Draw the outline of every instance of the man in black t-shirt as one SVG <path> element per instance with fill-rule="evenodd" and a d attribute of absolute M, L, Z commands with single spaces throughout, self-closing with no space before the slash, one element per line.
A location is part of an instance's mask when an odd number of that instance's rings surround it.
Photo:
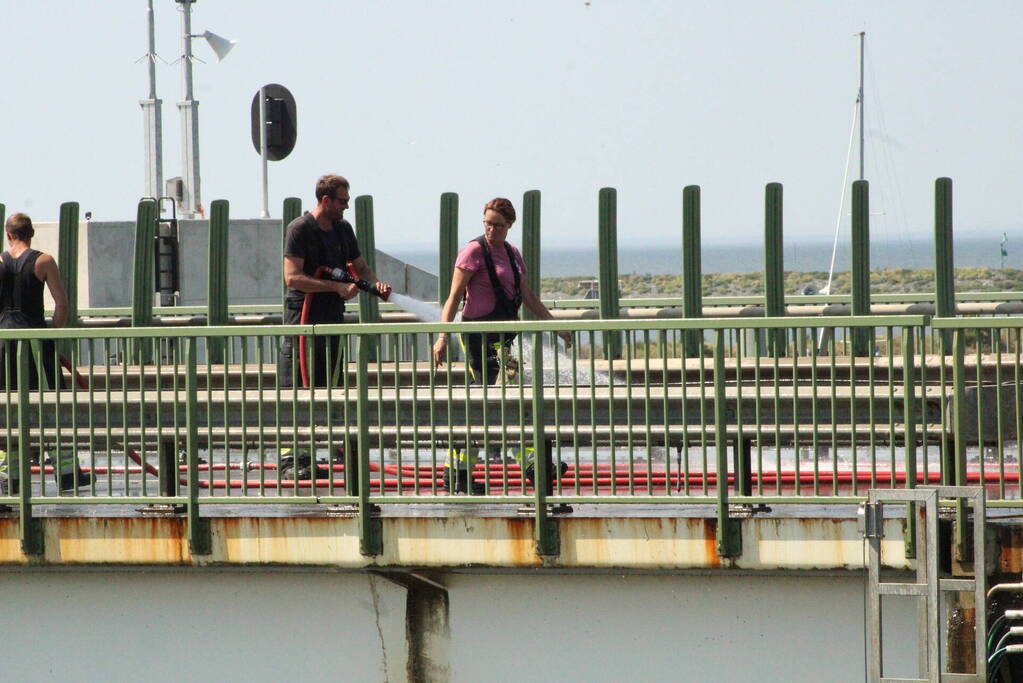
<path fill-rule="evenodd" d="M 355 285 L 314 277 L 320 266 L 346 269 L 348 261 L 352 263 L 359 277 L 373 284 L 380 293 L 387 294 L 391 291 L 390 285 L 380 281 L 361 255 L 353 228 L 342 216 L 350 201 L 349 182 L 341 176 L 325 175 L 317 181 L 315 193 L 318 205 L 288 225 L 285 242 L 283 276 L 287 289 L 283 322 L 288 325 L 301 322 L 302 310 L 307 294 L 311 294 L 306 323 L 343 323 L 344 301 L 355 297 L 358 291 Z M 326 386 L 333 383 L 331 368 L 327 368 L 327 352 L 329 346 L 332 366 L 339 361 L 340 346 L 338 338 L 315 337 L 315 343 L 306 349 L 309 379 L 311 386 Z M 281 386 L 302 385 L 300 372 L 294 361 L 297 340 L 288 336 L 283 340 L 278 363 L 278 374 Z"/>

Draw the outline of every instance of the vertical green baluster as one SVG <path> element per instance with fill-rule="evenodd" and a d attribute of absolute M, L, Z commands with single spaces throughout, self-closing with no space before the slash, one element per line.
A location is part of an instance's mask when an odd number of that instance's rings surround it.
<path fill-rule="evenodd" d="M 281 234 L 282 238 L 281 247 L 281 259 L 278 261 L 283 265 L 283 254 L 288 225 L 294 220 L 300 216 L 302 212 L 302 203 L 300 198 L 292 197 L 287 197 L 283 203 L 281 225 Z M 286 294 L 286 288 L 283 284 L 283 271 L 282 273 L 281 283 L 282 289 L 282 315 L 283 313 L 283 305 Z"/>
<path fill-rule="evenodd" d="M 541 196 L 539 190 L 530 190 L 523 195 L 522 222 L 522 254 L 526 269 L 525 282 L 530 289 L 539 296 L 540 290 L 540 238 Z M 537 319 L 530 311 L 524 309 L 523 314 L 525 320 Z"/>
<path fill-rule="evenodd" d="M 369 268 L 376 272 L 376 257 L 373 200 L 368 194 L 355 198 L 355 213 L 357 238 L 362 256 Z M 361 291 L 358 296 L 359 306 L 359 319 L 361 323 L 374 323 L 380 321 L 379 306 L 379 299 L 375 296 Z M 378 341 L 375 336 L 363 338 L 369 349 L 370 360 L 376 360 L 379 354 Z"/>
<path fill-rule="evenodd" d="M 77 326 L 78 318 L 78 282 L 79 204 L 75 202 L 66 202 L 60 205 L 58 263 L 60 275 L 68 300 L 68 320 L 66 326 L 71 327 Z"/>
<path fill-rule="evenodd" d="M 683 317 L 689 319 L 702 318 L 702 288 L 700 186 L 691 185 L 684 188 L 683 193 L 682 263 L 683 289 Z M 701 340 L 699 331 L 693 330 L 684 332 L 686 356 L 695 357 L 700 353 Z"/>
<path fill-rule="evenodd" d="M 866 316 L 870 314 L 869 214 L 869 183 L 864 180 L 858 180 L 853 183 L 852 194 L 852 237 L 851 268 L 852 312 L 853 316 Z M 861 327 L 853 328 L 853 356 L 870 356 L 872 347 L 871 330 Z"/>
<path fill-rule="evenodd" d="M 780 317 L 785 315 L 784 287 L 783 240 L 783 191 L 781 183 L 770 183 L 766 186 L 765 201 L 765 266 L 764 275 L 765 297 L 765 315 L 769 317 Z M 784 355 L 785 341 L 785 330 L 774 330 L 769 333 L 770 344 L 768 353 L 775 356 Z"/>
<path fill-rule="evenodd" d="M 717 520 L 717 551 L 720 556 L 736 556 L 741 554 L 741 530 L 738 522 L 730 518 L 728 512 L 728 457 L 726 416 L 727 412 L 725 389 L 726 383 L 724 330 L 716 329 L 715 335 L 713 379 L 714 385 L 714 419 L 716 466 Z"/>
<path fill-rule="evenodd" d="M 458 222 L 459 200 L 457 193 L 447 192 L 441 195 L 440 206 L 438 267 L 438 302 L 443 305 L 449 294 L 454 265 L 458 249 Z"/>
<path fill-rule="evenodd" d="M 956 313 L 954 281 L 955 277 L 953 253 L 952 186 L 952 180 L 946 177 L 935 180 L 935 212 L 934 235 L 935 261 L 935 308 L 937 317 L 954 317 Z M 945 343 L 945 348 L 950 348 L 951 334 L 949 330 L 939 332 L 940 337 Z"/>
<path fill-rule="evenodd" d="M 532 354 L 533 373 L 532 400 L 532 439 L 535 457 L 534 466 L 535 524 L 536 551 L 538 555 L 557 555 L 559 551 L 558 527 L 549 516 L 547 508 L 547 497 L 550 493 L 552 472 L 548 469 L 551 464 L 551 442 L 546 439 L 545 430 L 543 375 L 543 337 L 541 332 L 534 332 Z"/>
<path fill-rule="evenodd" d="M 29 401 L 29 393 L 30 341 L 20 339 L 17 343 L 18 365 L 17 369 L 18 385 L 18 402 L 17 409 L 18 431 L 18 480 L 19 484 L 21 547 L 25 555 L 42 555 L 44 548 L 41 521 L 33 517 L 31 498 L 32 489 L 31 472 L 31 446 L 30 442 L 31 416 Z M 42 472 L 43 461 L 40 457 L 40 468 Z M 41 473 L 40 482 L 44 478 Z"/>
<path fill-rule="evenodd" d="M 966 424 L 965 395 L 966 372 L 965 365 L 965 330 L 955 329 L 953 333 L 953 382 L 954 476 L 954 486 L 966 486 L 967 448 L 963 436 Z M 958 498 L 956 508 L 955 541 L 957 549 L 961 550 L 966 541 L 964 500 Z M 978 403 L 980 394 L 978 389 Z M 978 338 L 978 349 L 980 343 Z"/>
<path fill-rule="evenodd" d="M 915 394 L 914 331 L 913 327 L 904 327 L 902 331 L 903 391 L 903 415 L 905 435 L 905 457 L 906 487 L 910 489 L 916 488 L 917 471 L 916 416 Z M 916 524 L 915 503 L 908 503 L 904 539 L 907 557 L 916 557 Z"/>
<path fill-rule="evenodd" d="M 155 242 L 158 208 L 156 200 L 146 199 L 139 202 L 137 213 L 134 250 L 132 300 L 132 327 L 152 326 L 153 321 L 154 277 Z M 133 362 L 140 363 L 149 363 L 149 346 L 139 341 L 132 340 L 130 345 Z"/>
<path fill-rule="evenodd" d="M 366 342 L 366 335 L 359 334 L 356 343 L 357 365 L 357 437 L 358 479 L 360 551 L 363 555 L 378 555 L 382 553 L 382 539 L 381 520 L 374 514 L 369 502 L 370 488 L 370 468 L 369 455 L 370 449 L 368 388 L 369 382 L 370 347 Z M 345 476 L 346 481 L 353 475 L 346 466 Z M 379 475 L 383 478 L 383 469 Z"/>
<path fill-rule="evenodd" d="M 228 200 L 214 200 L 210 207 L 208 246 L 208 326 L 223 326 L 228 324 L 228 253 L 229 207 Z M 211 337 L 208 341 L 208 363 L 223 363 L 225 352 L 225 337 Z"/>
<path fill-rule="evenodd" d="M 4 204 L 0 203 L 0 225 L 4 224 L 6 219 L 6 208 Z"/>
<path fill-rule="evenodd" d="M 185 338 L 186 392 L 186 438 L 187 490 L 188 500 L 187 507 L 189 550 L 190 554 L 210 554 L 212 545 L 209 521 L 200 517 L 198 494 L 198 468 L 199 464 L 197 358 L 197 339 L 193 337 Z"/>
<path fill-rule="evenodd" d="M 617 257 L 617 197 L 615 188 L 602 188 L 599 192 L 598 256 L 600 309 L 601 319 L 618 319 L 620 310 Z M 604 332 L 604 353 L 606 359 L 616 359 L 621 357 L 621 335 L 617 332 Z"/>

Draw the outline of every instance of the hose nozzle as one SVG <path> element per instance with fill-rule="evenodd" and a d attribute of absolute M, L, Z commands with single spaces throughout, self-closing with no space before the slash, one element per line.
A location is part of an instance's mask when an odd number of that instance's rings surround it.
<path fill-rule="evenodd" d="M 327 277 L 333 280 L 346 283 L 353 284 L 359 289 L 363 291 L 376 296 L 386 302 L 390 294 L 385 294 L 378 291 L 374 285 L 363 279 L 359 278 L 351 262 L 349 262 L 347 271 L 340 268 L 334 268 L 327 271 Z"/>

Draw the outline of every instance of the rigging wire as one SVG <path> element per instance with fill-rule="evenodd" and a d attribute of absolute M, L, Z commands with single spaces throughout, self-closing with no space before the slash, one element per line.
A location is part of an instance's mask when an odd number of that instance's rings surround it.
<path fill-rule="evenodd" d="M 842 185 L 838 215 L 836 222 L 831 259 L 829 268 L 827 284 L 818 293 L 829 295 L 833 277 L 838 243 L 843 214 L 843 209 L 845 205 L 853 143 L 855 138 L 856 127 L 859 116 L 859 101 L 857 97 L 853 112 L 853 117 L 848 146 Z"/>
<path fill-rule="evenodd" d="M 889 187 L 894 191 L 895 199 L 893 208 L 897 225 L 902 231 L 902 238 L 909 233 L 909 225 L 906 219 L 904 207 L 905 203 L 902 199 L 902 185 L 899 178 L 891 148 L 887 142 L 892 138 L 888 135 L 888 125 L 885 119 L 885 111 L 880 95 L 875 95 L 873 100 L 877 103 L 878 123 L 883 139 L 882 149 L 884 161 L 888 164 L 888 171 Z M 866 57 L 866 68 L 871 74 L 871 80 L 877 83 L 877 77 L 874 68 L 874 63 L 869 53 Z"/>

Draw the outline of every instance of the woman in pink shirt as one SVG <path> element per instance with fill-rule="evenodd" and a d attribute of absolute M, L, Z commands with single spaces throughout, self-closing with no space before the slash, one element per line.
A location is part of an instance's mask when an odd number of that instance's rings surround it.
<path fill-rule="evenodd" d="M 442 310 L 441 321 L 451 322 L 464 296 L 463 321 L 477 321 L 518 320 L 518 308 L 523 304 L 540 319 L 554 319 L 550 312 L 525 282 L 525 265 L 519 250 L 506 241 L 507 233 L 516 219 L 515 209 L 507 198 L 495 198 L 485 205 L 483 218 L 484 234 L 467 244 L 457 256 L 449 295 Z M 510 346 L 516 333 L 470 333 L 462 335 L 471 375 L 476 383 L 495 384 L 499 373 L 498 348 Z M 435 362 L 439 366 L 445 359 L 448 335 L 441 333 L 433 348 Z M 571 334 L 559 332 L 567 347 L 572 346 Z"/>

